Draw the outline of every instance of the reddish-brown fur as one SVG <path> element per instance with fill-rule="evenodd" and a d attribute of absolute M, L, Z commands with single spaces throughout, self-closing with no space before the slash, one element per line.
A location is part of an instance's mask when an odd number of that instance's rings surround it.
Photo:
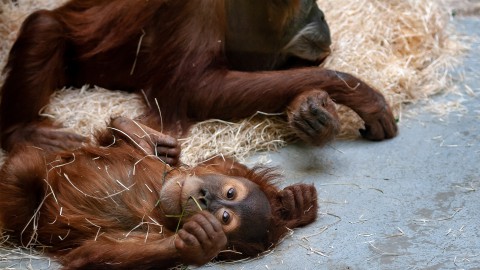
<path fill-rule="evenodd" d="M 116 129 L 103 133 L 100 139 L 102 146 L 90 146 L 71 152 L 53 154 L 34 147 L 22 146 L 13 151 L 0 173 L 0 223 L 16 243 L 30 247 L 45 248 L 48 253 L 60 260 L 66 269 L 163 269 L 180 264 L 203 264 L 215 257 L 222 259 L 235 259 L 256 255 L 276 245 L 287 229 L 305 225 L 314 221 L 317 215 L 317 195 L 314 186 L 304 184 L 294 185 L 280 190 L 272 184 L 279 177 L 269 169 L 262 168 L 250 169 L 229 159 L 215 158 L 193 168 L 171 167 L 152 155 L 153 150 L 144 151 L 146 145 L 175 149 L 167 137 L 151 130 L 143 140 L 146 144 L 136 144 L 129 140 L 138 130 L 121 130 L 127 121 L 111 122 Z M 158 205 L 163 185 L 175 177 L 191 175 L 202 176 L 213 174 L 226 178 L 241 177 L 258 184 L 268 199 L 271 209 L 267 228 L 249 228 L 244 226 L 237 236 L 220 231 L 212 232 L 204 243 L 199 236 L 200 245 L 187 243 L 182 247 L 176 242 L 183 237 L 185 227 L 202 229 L 201 222 L 213 218 L 213 225 L 219 222 L 207 211 L 185 214 L 183 226 L 176 235 L 177 218 L 168 217 Z M 269 235 L 262 241 L 243 241 L 242 234 L 250 230 L 264 230 Z M 234 249 L 238 252 L 218 252 Z M 117 138 L 112 144 L 112 135 Z"/>
<path fill-rule="evenodd" d="M 149 1 L 139 0 L 74 0 L 53 11 L 38 11 L 27 18 L 11 51 L 6 70 L 8 74 L 2 89 L 2 100 L 0 106 L 0 127 L 2 147 L 6 149 L 25 141 L 47 148 L 66 149 L 83 141 L 82 137 L 58 132 L 47 123 L 38 124 L 38 111 L 47 104 L 50 94 L 63 86 L 80 86 L 84 84 L 95 84 L 106 88 L 130 91 L 144 91 L 153 112 L 157 112 L 155 100 L 159 102 L 165 130 L 175 134 L 181 126 L 181 132 L 185 132 L 191 123 L 211 118 L 236 119 L 249 116 L 258 111 L 269 112 L 283 112 L 289 106 L 289 110 L 298 114 L 291 125 L 306 141 L 319 145 L 334 136 L 338 122 L 333 107 L 327 109 L 321 106 L 331 101 L 351 107 L 365 122 L 365 131 L 361 134 L 368 139 L 379 140 L 396 136 L 396 124 L 389 107 L 382 95 L 352 75 L 312 66 L 329 54 L 330 34 L 323 15 L 313 1 L 299 1 L 182 0 L 173 1 L 161 0 Z M 321 89 L 327 93 L 316 103 L 318 107 L 289 105 L 298 95 L 316 89 Z M 305 45 L 313 41 L 300 38 L 288 46 L 284 36 L 292 37 L 302 31 L 306 25 L 298 25 L 305 17 L 319 27 L 309 29 L 305 37 L 321 37 L 309 48 Z M 151 113 L 145 122 L 156 129 L 160 126 L 159 113 Z M 318 135 L 326 133 L 326 137 Z"/>
<path fill-rule="evenodd" d="M 80 86 L 87 83 L 128 91 L 143 90 L 152 108 L 157 100 L 162 112 L 164 129 L 172 133 L 186 131 L 191 123 L 210 118 L 235 119 L 251 115 L 258 111 L 271 112 L 287 112 L 288 121 L 300 138 L 318 146 L 331 139 L 338 130 L 338 120 L 332 100 L 350 107 L 365 120 L 364 137 L 375 140 L 393 137 L 396 133 L 395 120 L 382 95 L 352 75 L 311 66 L 324 58 L 329 49 L 330 39 L 326 23 L 318 10 L 312 9 L 323 28 L 312 35 L 325 37 L 312 48 L 302 51 L 304 44 L 295 44 L 288 50 L 307 56 L 299 59 L 281 52 L 290 40 L 281 40 L 285 33 L 304 30 L 293 28 L 294 21 L 312 15 L 302 13 L 304 5 L 315 1 L 250 0 L 74 0 L 53 11 L 38 11 L 27 18 L 10 53 L 0 107 L 0 130 L 2 147 L 9 150 L 16 146 L 27 142 L 49 150 L 74 148 L 85 139 L 81 136 L 59 132 L 47 121 L 39 122 L 38 111 L 47 104 L 50 94 L 64 86 Z M 14 240 L 24 245 L 48 245 L 47 251 L 57 256 L 69 268 L 97 269 L 114 267 L 119 269 L 167 267 L 179 264 L 204 264 L 225 248 L 234 248 L 243 252 L 242 256 L 255 255 L 277 243 L 287 229 L 311 223 L 316 217 L 317 208 L 315 187 L 307 185 L 294 185 L 279 191 L 271 182 L 276 177 L 267 170 L 251 170 L 233 161 L 216 159 L 192 169 L 173 169 L 156 158 L 144 156 L 158 152 L 160 159 L 170 164 L 178 163 L 179 148 L 163 135 L 156 134 L 152 142 L 138 138 L 126 144 L 125 137 L 110 147 L 89 146 L 73 152 L 53 152 L 22 146 L 13 151 L 2 170 L 0 180 L 1 221 Z M 172 176 L 190 174 L 201 176 L 212 174 L 246 178 L 258 184 L 267 196 L 271 209 L 268 239 L 260 243 L 233 241 L 221 231 L 208 229 L 208 239 L 183 245 L 178 243 L 188 228 L 203 229 L 203 224 L 219 222 L 205 211 L 189 217 L 175 239 L 175 225 L 155 206 L 164 180 Z M 145 119 L 155 130 L 160 126 L 159 114 L 150 113 Z M 219 253 L 222 258 L 236 258 L 236 253 Z M 126 125 L 125 131 L 132 135 L 132 125 Z"/>

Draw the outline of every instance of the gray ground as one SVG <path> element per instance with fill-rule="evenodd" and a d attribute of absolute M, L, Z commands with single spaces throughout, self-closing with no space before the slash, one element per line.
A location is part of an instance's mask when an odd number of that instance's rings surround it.
<path fill-rule="evenodd" d="M 314 183 L 319 191 L 320 203 L 320 213 L 318 221 L 308 227 L 297 230 L 274 251 L 260 259 L 232 264 L 207 265 L 201 269 L 441 269 L 480 269 L 480 231 L 478 227 L 480 212 L 480 81 L 480 58 L 478 39 L 458 72 L 465 72 L 465 81 L 458 83 L 461 90 L 467 84 L 477 95 L 465 95 L 463 105 L 469 110 L 450 113 L 447 117 L 423 111 L 420 104 L 407 109 L 419 114 L 414 117 L 404 117 L 400 123 L 400 135 L 395 139 L 379 143 L 362 141 L 338 142 L 322 149 L 315 149 L 299 145 L 291 146 L 269 155 L 273 165 L 281 166 L 288 182 Z M 57 269 L 59 266 L 34 256 L 30 259 L 16 260 L 14 251 L 8 256 L 0 251 L 0 258 L 8 257 L 0 262 L 0 268 L 25 269 Z M 478 38 L 480 34 L 480 20 L 472 18 L 456 19 L 460 30 Z M 460 98 L 459 96 L 434 97 L 438 103 Z"/>
<path fill-rule="evenodd" d="M 464 71 L 466 80 L 459 85 L 462 90 L 466 84 L 475 91 L 477 96 L 465 95 L 463 104 L 469 111 L 455 112 L 443 117 L 422 111 L 421 104 L 407 110 L 418 112 L 418 116 L 401 119 L 399 136 L 395 139 L 379 143 L 363 141 L 339 142 L 323 149 L 316 149 L 300 146 L 291 146 L 271 156 L 274 164 L 282 167 L 289 182 L 299 182 L 314 183 L 319 191 L 321 214 L 319 220 L 311 226 L 298 230 L 275 251 L 262 259 L 230 266 L 219 265 L 214 268 L 243 269 L 480 269 L 480 171 L 479 167 L 480 159 L 480 58 L 478 39 L 459 72 Z M 458 22 L 460 30 L 476 36 L 480 35 L 480 20 L 464 18 Z M 439 102 L 446 102 L 460 97 L 434 97 Z"/>

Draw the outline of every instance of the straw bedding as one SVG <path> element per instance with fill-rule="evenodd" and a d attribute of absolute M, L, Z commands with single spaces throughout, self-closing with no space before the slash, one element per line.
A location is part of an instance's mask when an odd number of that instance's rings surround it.
<path fill-rule="evenodd" d="M 452 84 L 448 71 L 458 63 L 458 55 L 466 48 L 460 37 L 455 34 L 449 25 L 450 17 L 454 9 L 459 14 L 479 14 L 479 0 L 474 0 L 318 0 L 319 5 L 325 12 L 330 25 L 333 37 L 333 54 L 324 65 L 328 68 L 353 73 L 383 92 L 392 106 L 397 117 L 401 120 L 403 105 L 422 101 L 435 94 L 452 89 Z M 241 160 L 253 153 L 262 150 L 275 150 L 294 140 L 294 136 L 283 121 L 277 116 L 257 114 L 257 116 L 235 123 L 212 120 L 194 126 L 187 138 L 183 139 L 183 161 L 188 164 L 193 164 L 204 158 L 217 154 L 234 156 Z M 145 109 L 141 96 L 86 86 L 77 91 L 63 90 L 52 96 L 51 104 L 40 113 L 64 125 L 68 129 L 89 136 L 93 131 L 104 127 L 111 116 L 122 115 L 133 117 L 140 115 Z M 11 0 L 0 0 L 0 68 L 5 65 L 8 53 L 23 19 L 34 10 L 41 8 L 53 8 L 65 0 L 17 0 L 18 5 L 13 5 Z M 343 125 L 341 138 L 356 138 L 362 123 L 356 116 L 344 108 L 340 108 Z M 2 249 L 0 256 L 1 262 L 13 262 L 28 258 L 31 262 L 42 258 L 37 253 L 20 249 Z M 9 240 L 0 232 L 0 246 Z M 0 153 L 0 165 L 6 154 Z M 0 76 L 0 86 L 5 78 Z M 448 112 L 451 108 L 440 108 Z"/>
<path fill-rule="evenodd" d="M 325 12 L 330 25 L 333 39 L 333 55 L 324 63 L 325 67 L 355 74 L 384 93 L 394 110 L 396 116 L 400 118 L 403 104 L 416 102 L 447 89 L 451 86 L 448 70 L 458 63 L 458 55 L 465 47 L 449 26 L 452 5 L 436 0 L 319 0 L 318 4 Z M 295 138 L 284 122 L 277 116 L 265 116 L 260 114 L 249 119 L 236 123 L 211 120 L 194 126 L 187 138 L 183 139 L 183 161 L 188 164 L 193 164 L 204 158 L 217 154 L 234 156 L 241 160 L 250 154 L 260 150 L 276 150 Z M 138 116 L 145 110 L 141 96 L 86 86 L 79 91 L 62 90 L 53 96 L 50 105 L 40 113 L 45 117 L 49 117 L 62 124 L 68 129 L 86 135 L 91 135 L 94 130 L 104 127 L 112 115 Z M 0 66 L 4 66 L 10 48 L 22 21 L 31 12 L 40 8 L 53 8 L 65 0 L 17 0 L 18 5 L 13 5 L 10 0 L 0 0 Z M 363 122 L 346 108 L 341 108 L 342 127 L 341 138 L 356 138 Z M 464 0 L 462 6 L 470 3 Z M 0 77 L 1 84 L 5 77 Z"/>

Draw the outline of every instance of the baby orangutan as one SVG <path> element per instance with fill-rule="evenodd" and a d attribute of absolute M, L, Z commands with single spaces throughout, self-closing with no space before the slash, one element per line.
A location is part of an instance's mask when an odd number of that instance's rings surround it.
<path fill-rule="evenodd" d="M 271 169 L 258 167 L 250 169 L 230 159 L 214 158 L 192 168 L 177 167 L 180 149 L 175 139 L 131 120 L 121 117 L 112 120 L 110 129 L 97 136 L 100 146 L 87 146 L 72 152 L 50 153 L 32 146 L 19 146 L 11 154 L 0 172 L 0 223 L 16 244 L 28 247 L 45 248 L 48 254 L 59 260 L 65 269 L 162 269 L 184 264 L 202 265 L 213 259 L 230 260 L 254 256 L 274 247 L 290 228 L 307 225 L 317 218 L 317 195 L 314 185 L 298 184 L 280 190 L 271 183 L 279 177 Z"/>

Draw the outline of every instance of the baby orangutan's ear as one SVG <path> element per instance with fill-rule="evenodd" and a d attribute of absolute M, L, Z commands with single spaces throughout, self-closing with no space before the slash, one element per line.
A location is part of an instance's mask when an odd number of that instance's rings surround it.
<path fill-rule="evenodd" d="M 293 228 L 306 225 L 312 223 L 317 217 L 318 204 L 317 197 L 317 192 L 315 186 L 304 184 L 295 184 L 297 185 L 288 186 L 278 193 L 279 200 L 282 206 L 281 210 L 280 210 L 282 218 L 286 223 L 286 227 Z"/>

